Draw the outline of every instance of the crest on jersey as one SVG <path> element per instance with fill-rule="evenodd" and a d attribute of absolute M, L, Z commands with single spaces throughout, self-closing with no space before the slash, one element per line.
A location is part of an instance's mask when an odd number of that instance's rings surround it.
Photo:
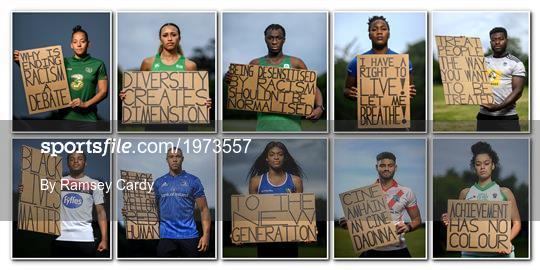
<path fill-rule="evenodd" d="M 290 68 L 290 65 L 288 64 L 284 64 L 283 67 L 286 68 Z"/>

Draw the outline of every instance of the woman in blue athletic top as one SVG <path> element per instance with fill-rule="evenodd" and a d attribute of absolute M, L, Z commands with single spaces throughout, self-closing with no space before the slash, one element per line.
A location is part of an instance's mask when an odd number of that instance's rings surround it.
<path fill-rule="evenodd" d="M 304 172 L 291 155 L 284 144 L 276 141 L 272 141 L 266 145 L 265 149 L 258 157 L 252 166 L 248 174 L 249 180 L 249 194 L 299 193 L 303 193 L 303 185 L 301 177 L 304 176 Z M 259 258 L 264 257 L 282 258 L 287 257 L 298 257 L 298 244 L 294 242 L 287 242 L 285 243 L 271 243 L 257 244 L 257 255 Z"/>

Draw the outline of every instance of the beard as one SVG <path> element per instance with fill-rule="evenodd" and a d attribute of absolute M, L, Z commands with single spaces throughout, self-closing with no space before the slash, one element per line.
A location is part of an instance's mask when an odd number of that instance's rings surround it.
<path fill-rule="evenodd" d="M 393 179 L 395 173 L 392 173 L 388 176 L 384 176 L 383 174 L 379 173 L 379 179 L 384 181 L 388 181 Z"/>

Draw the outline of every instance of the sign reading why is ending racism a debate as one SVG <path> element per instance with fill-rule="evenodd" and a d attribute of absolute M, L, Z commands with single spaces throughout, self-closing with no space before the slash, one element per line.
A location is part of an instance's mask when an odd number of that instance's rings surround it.
<path fill-rule="evenodd" d="M 19 64 L 21 72 L 23 85 L 25 90 L 26 100 L 29 114 L 33 114 L 56 110 L 70 106 L 71 99 L 70 94 L 61 46 L 53 46 L 21 51 L 19 53 Z"/>
<path fill-rule="evenodd" d="M 23 145 L 21 148 L 21 183 L 23 190 L 19 197 L 18 214 L 18 229 L 54 235 L 60 235 L 60 229 L 61 225 L 60 216 L 60 183 L 62 175 L 62 159 L 57 156 L 53 156 L 49 154 L 43 153 L 38 149 Z M 41 189 L 41 179 L 47 179 L 49 183 L 55 183 L 46 189 Z"/>
<path fill-rule="evenodd" d="M 231 79 L 228 85 L 227 98 L 227 109 L 275 113 L 306 116 L 304 115 L 310 115 L 314 108 L 317 75 L 315 71 L 296 69 L 251 65 L 231 64 L 228 73 Z"/>
<path fill-rule="evenodd" d="M 510 240 L 511 230 L 511 203 L 507 201 L 480 201 L 458 200 L 448 200 L 448 212 L 449 224 L 447 227 L 447 251 L 493 252 L 506 251 L 511 250 L 512 244 Z"/>
<path fill-rule="evenodd" d="M 357 189 L 345 192 L 339 195 L 347 223 L 350 237 L 352 241 L 354 250 L 358 254 L 371 249 L 398 243 L 399 239 L 395 225 L 392 219 L 385 195 L 379 183 Z"/>
<path fill-rule="evenodd" d="M 407 54 L 396 54 L 392 55 L 358 55 L 357 60 L 358 120 L 358 128 L 410 128 L 410 122 L 409 63 L 409 58 Z"/>
<path fill-rule="evenodd" d="M 122 123 L 129 124 L 205 124 L 210 122 L 209 115 L 209 110 L 206 105 L 206 101 L 209 97 L 209 83 L 208 72 L 204 71 L 184 72 L 179 72 L 165 71 L 161 72 L 139 71 L 128 71 L 123 73 L 122 88 L 126 93 L 125 98 L 122 102 Z"/>
<path fill-rule="evenodd" d="M 312 193 L 286 193 L 282 194 L 265 194 L 231 195 L 232 221 L 232 227 L 231 238 L 233 243 L 260 243 L 283 242 L 300 242 L 317 241 L 317 235 L 315 201 L 315 195 Z"/>
<path fill-rule="evenodd" d="M 494 103 L 490 81 L 486 67 L 483 49 L 480 38 L 475 37 L 453 36 L 435 36 L 436 42 L 442 83 L 444 89 L 445 103 L 449 105 L 474 104 L 476 105 Z"/>

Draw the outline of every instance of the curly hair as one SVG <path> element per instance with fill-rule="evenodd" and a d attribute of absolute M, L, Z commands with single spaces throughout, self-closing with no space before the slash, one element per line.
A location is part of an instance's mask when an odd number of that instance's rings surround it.
<path fill-rule="evenodd" d="M 499 164 L 499 159 L 498 154 L 494 151 L 489 143 L 480 141 L 471 146 L 471 151 L 473 155 L 473 156 L 470 162 L 470 166 L 473 170 L 475 166 L 475 160 L 477 156 L 478 155 L 483 154 L 487 154 L 492 160 L 493 163 L 497 168 Z"/>
<path fill-rule="evenodd" d="M 390 28 L 389 24 L 387 20 L 384 16 L 373 16 L 368 19 L 368 33 L 371 27 L 372 23 L 378 20 L 380 20 L 384 21 L 389 31 L 390 29 Z"/>
<path fill-rule="evenodd" d="M 251 167 L 248 173 L 248 180 L 254 176 L 265 174 L 269 171 L 269 166 L 266 160 L 269 152 L 273 147 L 277 147 L 281 149 L 284 153 L 284 159 L 283 170 L 288 173 L 300 177 L 304 177 L 304 172 L 302 168 L 298 164 L 292 156 L 286 147 L 282 142 L 274 141 L 270 141 L 266 146 L 264 150 L 257 158 Z"/>

